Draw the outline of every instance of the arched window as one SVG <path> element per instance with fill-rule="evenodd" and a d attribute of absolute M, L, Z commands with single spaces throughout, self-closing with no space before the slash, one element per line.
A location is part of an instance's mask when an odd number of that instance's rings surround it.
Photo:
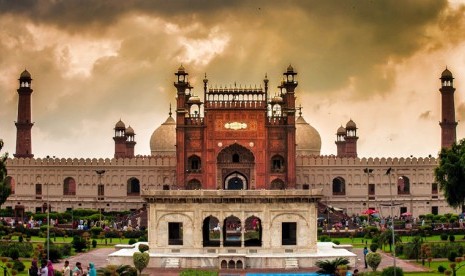
<path fill-rule="evenodd" d="M 410 194 L 410 183 L 409 178 L 405 176 L 402 176 L 398 178 L 397 185 L 398 194 Z"/>
<path fill-rule="evenodd" d="M 5 177 L 5 183 L 10 189 L 10 193 L 11 195 L 15 194 L 15 183 L 14 179 L 10 176 L 6 176 L 8 177 Z"/>
<path fill-rule="evenodd" d="M 246 247 L 249 246 L 262 246 L 262 226 L 261 219 L 255 216 L 250 216 L 252 217 L 248 217 L 245 221 L 245 233 L 247 233 L 244 238 L 244 244 Z"/>
<path fill-rule="evenodd" d="M 344 195 L 346 194 L 345 189 L 345 182 L 344 178 L 340 177 L 337 177 L 333 179 L 332 183 L 332 187 L 333 195 Z"/>
<path fill-rule="evenodd" d="M 232 215 L 228 217 L 223 221 L 222 229 L 223 233 L 223 244 L 225 247 L 229 246 L 240 247 L 241 245 L 242 234 L 241 230 L 243 226 L 242 227 L 241 221 L 240 219 Z"/>
<path fill-rule="evenodd" d="M 199 156 L 193 155 L 188 158 L 188 171 L 190 172 L 194 172 L 194 173 L 202 171 L 201 170 L 201 160 Z"/>
<path fill-rule="evenodd" d="M 137 178 L 133 177 L 127 181 L 127 195 L 133 196 L 137 196 L 140 195 L 140 182 Z"/>
<path fill-rule="evenodd" d="M 235 163 L 239 163 L 240 161 L 240 159 L 239 154 L 235 153 L 232 155 L 232 162 Z"/>
<path fill-rule="evenodd" d="M 276 179 L 271 182 L 271 184 L 270 189 L 273 190 L 281 190 L 285 189 L 285 185 L 284 181 L 283 181 L 280 179 Z"/>
<path fill-rule="evenodd" d="M 204 219 L 203 224 L 202 230 L 203 240 L 203 246 L 206 247 L 219 247 L 220 245 L 220 240 L 221 226 L 219 222 L 218 218 L 217 218 L 213 216 L 209 216 Z"/>
<path fill-rule="evenodd" d="M 280 173 L 285 171 L 285 161 L 283 157 L 279 155 L 276 155 L 272 157 L 271 162 L 271 171 L 276 173 Z"/>
<path fill-rule="evenodd" d="M 200 181 L 196 179 L 193 179 L 189 181 L 186 186 L 186 190 L 198 190 L 202 188 L 201 185 Z"/>
<path fill-rule="evenodd" d="M 68 177 L 64 179 L 63 188 L 63 195 L 76 195 L 76 184 L 74 178 L 70 177 Z"/>

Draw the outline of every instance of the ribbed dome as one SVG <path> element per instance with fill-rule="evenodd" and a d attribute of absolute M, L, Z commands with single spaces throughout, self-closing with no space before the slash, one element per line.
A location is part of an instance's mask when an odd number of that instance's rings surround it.
<path fill-rule="evenodd" d="M 189 104 L 200 104 L 201 102 L 200 98 L 198 96 L 194 95 L 190 97 L 189 98 L 187 102 Z"/>
<path fill-rule="evenodd" d="M 356 129 L 356 125 L 354 121 L 353 121 L 351 118 L 349 122 L 347 122 L 346 127 L 346 129 Z"/>
<path fill-rule="evenodd" d="M 121 118 L 115 125 L 115 129 L 126 129 L 125 125 L 121 120 Z"/>
<path fill-rule="evenodd" d="M 279 104 L 283 103 L 283 98 L 279 96 L 274 96 L 271 101 L 271 104 Z"/>
<path fill-rule="evenodd" d="M 287 72 L 293 72 L 294 70 L 292 66 L 290 64 L 287 69 Z"/>
<path fill-rule="evenodd" d="M 441 77 L 442 78 L 453 78 L 453 76 L 451 72 L 451 70 L 450 72 L 447 68 L 442 72 Z"/>
<path fill-rule="evenodd" d="M 21 79 L 25 78 L 27 79 L 31 79 L 31 74 L 26 70 L 25 70 L 21 73 L 20 77 Z"/>
<path fill-rule="evenodd" d="M 346 129 L 342 126 L 340 126 L 337 131 L 337 135 L 345 135 L 346 133 Z"/>
<path fill-rule="evenodd" d="M 296 147 L 297 155 L 320 155 L 321 147 L 321 139 L 320 135 L 316 129 L 306 122 L 302 116 L 299 116 L 296 120 Z"/>
<path fill-rule="evenodd" d="M 127 127 L 129 128 L 126 128 L 125 134 L 128 135 L 135 135 L 135 133 L 132 127 L 130 126 Z"/>
<path fill-rule="evenodd" d="M 151 154 L 154 155 L 160 154 L 161 155 L 172 154 L 176 154 L 176 146 L 175 148 L 176 140 L 176 124 L 174 119 L 170 115 L 165 122 L 152 133 L 150 141 Z"/>

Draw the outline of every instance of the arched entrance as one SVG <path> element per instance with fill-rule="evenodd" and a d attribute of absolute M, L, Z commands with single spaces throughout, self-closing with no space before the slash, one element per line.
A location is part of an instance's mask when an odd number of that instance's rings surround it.
<path fill-rule="evenodd" d="M 236 143 L 229 146 L 220 151 L 217 157 L 217 177 L 218 188 L 233 190 L 249 189 L 253 187 L 255 176 L 255 158 L 253 153 L 247 148 Z"/>
<path fill-rule="evenodd" d="M 226 177 L 224 184 L 224 189 L 229 190 L 240 190 L 247 189 L 248 185 L 247 186 L 247 181 L 246 177 L 238 172 L 234 172 Z"/>

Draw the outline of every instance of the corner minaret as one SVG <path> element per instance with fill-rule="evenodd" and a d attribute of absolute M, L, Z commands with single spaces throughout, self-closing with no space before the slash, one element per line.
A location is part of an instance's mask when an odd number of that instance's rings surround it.
<path fill-rule="evenodd" d="M 346 140 L 345 149 L 345 156 L 348 157 L 356 158 L 357 156 L 357 141 L 359 137 L 358 137 L 356 132 L 357 128 L 355 123 L 351 118 L 348 123 L 346 125 L 346 131 L 345 142 Z"/>
<path fill-rule="evenodd" d="M 18 106 L 18 113 L 17 120 L 15 124 L 17 128 L 16 151 L 13 157 L 20 158 L 33 158 L 32 150 L 31 131 L 33 124 L 31 121 L 31 95 L 33 91 L 31 87 L 32 80 L 31 75 L 26 69 L 21 74 L 19 80 L 19 87 L 17 91 L 19 95 Z"/>
<path fill-rule="evenodd" d="M 126 143 L 127 139 L 126 134 L 126 128 L 124 123 L 120 120 L 116 123 L 114 130 L 115 130 L 115 135 L 113 139 L 115 143 L 115 149 L 114 158 L 118 159 L 119 158 L 125 158 L 126 156 Z"/>
<path fill-rule="evenodd" d="M 455 89 L 453 86 L 453 76 L 451 72 L 446 68 L 442 73 L 440 78 L 441 82 L 441 88 L 438 90 L 441 92 L 442 114 L 441 122 L 439 123 L 441 127 L 441 148 L 447 148 L 456 142 L 456 129 L 457 123 L 455 119 L 455 114 L 454 95 Z"/>

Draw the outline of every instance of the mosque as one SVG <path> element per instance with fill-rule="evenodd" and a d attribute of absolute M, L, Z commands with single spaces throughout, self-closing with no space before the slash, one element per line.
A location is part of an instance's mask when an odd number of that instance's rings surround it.
<path fill-rule="evenodd" d="M 384 216 L 388 216 L 391 199 L 395 201 L 394 214 L 398 216 L 408 212 L 415 216 L 422 214 L 457 212 L 448 206 L 434 181 L 434 169 L 439 162 L 435 157 L 387 158 L 358 158 L 357 153 L 357 124 L 351 120 L 336 130 L 337 156 L 320 155 L 321 139 L 318 131 L 306 122 L 296 104 L 297 73 L 291 65 L 285 71 L 277 95 L 272 97 L 267 76 L 257 88 L 212 86 L 206 75 L 203 81 L 203 98 L 195 95 L 186 70 L 182 65 L 175 74 L 176 104 L 174 119 L 171 110 L 165 122 L 153 132 L 150 141 L 151 154 L 147 156 L 135 155 L 135 131 L 120 120 L 114 127 L 115 158 L 96 159 L 34 158 L 32 153 L 31 112 L 32 78 L 28 70 L 21 73 L 19 80 L 16 154 L 7 161 L 8 180 L 13 192 L 4 205 L 20 214 L 25 211 L 40 212 L 46 210 L 48 200 L 50 210 L 97 209 L 104 211 L 135 210 L 148 205 L 148 223 L 150 252 L 160 254 L 151 261 L 151 266 L 160 267 L 296 267 L 309 267 L 315 265 L 313 257 L 325 250 L 317 247 L 316 230 L 319 203 L 339 209 L 348 215 L 360 214 L 368 209 L 376 209 Z M 453 75 L 447 68 L 441 75 L 442 117 L 440 124 L 442 147 L 450 146 L 456 139 Z M 327 253 L 335 257 L 343 251 Z"/>

